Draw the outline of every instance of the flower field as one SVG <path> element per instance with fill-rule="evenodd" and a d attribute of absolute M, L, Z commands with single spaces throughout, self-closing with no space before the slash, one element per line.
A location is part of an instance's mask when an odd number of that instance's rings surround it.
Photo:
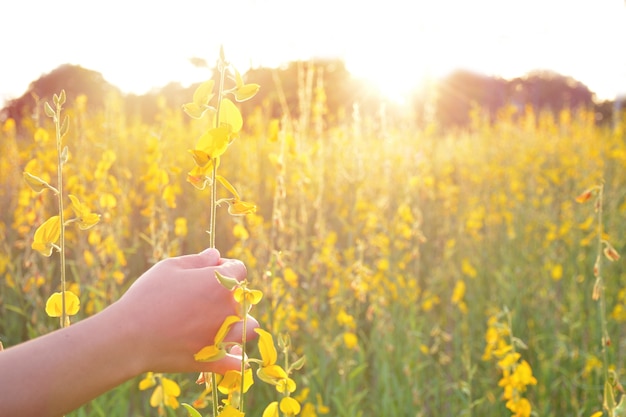
<path fill-rule="evenodd" d="M 525 109 L 503 109 L 493 124 L 477 109 L 467 130 L 447 131 L 433 124 L 418 126 L 407 115 L 362 114 L 349 103 L 341 114 L 328 114 L 322 85 L 301 93 L 300 115 L 272 118 L 267 103 L 256 103 L 238 138 L 221 158 L 220 170 L 244 200 L 256 204 L 256 213 L 229 217 L 226 204 L 217 208 L 216 245 L 224 256 L 239 258 L 246 264 L 250 283 L 265 295 L 252 312 L 265 329 L 287 341 L 295 355 L 307 357 L 304 367 L 294 374 L 302 416 L 503 416 L 507 415 L 592 416 L 607 402 L 606 374 L 614 375 L 615 401 L 620 399 L 618 379 L 624 380 L 626 301 L 626 271 L 619 257 L 626 244 L 626 125 L 619 121 L 613 126 L 596 126 L 594 113 L 564 111 L 557 115 Z M 186 180 L 195 163 L 189 151 L 208 125 L 162 103 L 155 121 L 148 124 L 126 113 L 119 97 L 108 96 L 104 111 L 90 112 L 88 97 L 67 97 L 70 127 L 65 140 L 70 152 L 64 169 L 65 189 L 102 218 L 87 230 L 66 228 L 67 286 L 80 297 L 80 310 L 73 321 L 92 315 L 116 300 L 141 273 L 163 257 L 197 252 L 207 247 L 209 189 L 197 190 Z M 43 257 L 31 247 L 37 227 L 55 213 L 54 199 L 29 189 L 22 172 L 34 173 L 50 184 L 56 184 L 55 128 L 49 119 L 35 115 L 18 122 L 8 119 L 0 129 L 0 338 L 5 348 L 57 328 L 59 321 L 46 315 L 46 299 L 59 288 L 57 257 Z M 140 376 L 71 414 L 75 416 L 157 416 L 150 404 L 150 393 L 139 389 Z M 276 393 L 263 386 L 247 394 L 248 415 L 260 415 Z M 167 375 L 181 386 L 180 402 L 192 403 L 201 391 L 190 375 Z M 594 274 L 600 241 L 615 251 L 602 258 L 602 282 Z M 603 199 L 580 203 L 575 199 L 586 190 L 601 186 Z M 166 415 L 186 416 L 184 409 L 165 409 Z"/>

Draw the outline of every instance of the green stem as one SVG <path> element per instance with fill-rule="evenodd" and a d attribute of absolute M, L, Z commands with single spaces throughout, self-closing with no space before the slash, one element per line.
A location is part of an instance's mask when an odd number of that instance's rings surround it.
<path fill-rule="evenodd" d="M 603 233 L 603 223 L 602 219 L 603 213 L 603 184 L 598 187 L 597 206 L 597 215 L 598 251 L 595 265 L 598 289 L 599 299 L 599 312 L 601 324 L 602 340 L 603 373 L 605 377 L 605 381 L 608 377 L 608 359 L 607 346 L 610 340 L 608 335 L 606 313 L 606 300 L 604 288 L 604 284 L 601 273 L 602 263 Z"/>
<path fill-rule="evenodd" d="M 243 311 L 243 323 L 242 338 L 241 347 L 242 351 L 241 368 L 241 380 L 239 412 L 244 412 L 244 395 L 245 377 L 246 361 L 245 357 L 246 345 L 247 319 L 248 305 L 244 297 L 244 300 L 242 305 Z"/>
<path fill-rule="evenodd" d="M 60 234 L 59 249 L 60 263 L 61 285 L 61 302 L 62 308 L 61 323 L 61 327 L 66 327 L 67 319 L 66 302 L 65 298 L 66 286 L 66 270 L 65 247 L 65 222 L 64 215 L 63 192 L 63 178 L 62 171 L 64 163 L 63 156 L 61 138 L 61 128 L 60 124 L 61 114 L 61 108 L 58 104 L 56 107 L 55 124 L 57 151 L 57 169 L 58 207 L 60 222 Z"/>
<path fill-rule="evenodd" d="M 211 202 L 210 225 L 209 231 L 210 237 L 210 247 L 215 248 L 216 244 L 215 245 L 216 212 L 216 202 L 217 184 L 216 180 L 218 159 L 216 158 L 212 160 L 213 166 L 211 177 Z M 221 57 L 218 61 L 218 69 L 220 73 L 220 80 L 218 88 L 217 110 L 216 113 L 214 127 L 219 127 L 219 122 L 221 102 L 223 97 L 223 92 L 226 66 Z"/>
<path fill-rule="evenodd" d="M 215 240 L 216 216 L 216 202 L 217 182 L 216 178 L 217 174 L 217 160 L 213 159 L 213 165 L 211 175 L 211 179 L 210 214 L 210 224 L 209 228 L 210 242 L 210 247 L 215 249 L 216 245 Z"/>
<path fill-rule="evenodd" d="M 209 232 L 210 238 L 210 248 L 216 248 L 215 238 L 216 220 L 216 215 L 217 171 L 217 165 L 218 161 L 216 157 L 212 162 L 213 164 L 211 175 L 210 220 Z M 218 91 L 217 108 L 214 126 L 212 127 L 218 127 L 219 125 L 220 107 L 223 95 L 223 91 L 225 74 L 225 64 L 220 56 L 218 63 L 218 69 L 220 73 L 220 81 Z M 217 379 L 215 373 L 212 373 L 211 376 L 213 408 L 213 416 L 217 417 L 218 413 L 218 404 Z"/>
<path fill-rule="evenodd" d="M 211 390 L 212 397 L 212 401 L 213 417 L 217 417 L 218 413 L 218 403 L 219 399 L 218 397 L 217 382 L 217 378 L 215 373 L 211 373 L 211 382 L 212 392 Z"/>

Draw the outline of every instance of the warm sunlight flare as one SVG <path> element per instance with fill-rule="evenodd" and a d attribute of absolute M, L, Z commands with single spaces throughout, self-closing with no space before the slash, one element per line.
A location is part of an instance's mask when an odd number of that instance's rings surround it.
<path fill-rule="evenodd" d="M 601 98 L 612 98 L 626 91 L 626 55 L 620 53 L 626 40 L 626 10 L 622 1 L 614 0 L 583 2 L 530 0 L 522 3 L 491 0 L 422 2 L 391 0 L 383 2 L 333 2 L 329 0 L 295 2 L 283 0 L 225 2 L 215 5 L 196 0 L 174 5 L 167 3 L 131 3 L 113 0 L 99 7 L 96 18 L 90 5 L 73 0 L 71 17 L 53 2 L 33 0 L 3 5 L 3 14 L 10 17 L 0 27 L 0 39 L 19 39 L 15 35 L 28 31 L 18 42 L 5 42 L 3 55 L 10 58 L 10 65 L 4 65 L 0 71 L 0 102 L 22 95 L 31 81 L 65 63 L 77 64 L 102 73 L 105 79 L 124 91 L 141 94 L 174 81 L 187 85 L 205 78 L 207 74 L 188 63 L 190 57 L 202 57 L 212 66 L 220 45 L 224 45 L 233 64 L 243 73 L 250 67 L 279 66 L 291 61 L 315 58 L 341 58 L 356 77 L 369 80 L 387 96 L 399 102 L 407 88 L 418 85 L 425 76 L 437 77 L 458 67 L 506 77 L 517 77 L 535 69 L 548 69 L 579 79 Z M 72 39 L 58 48 L 43 47 L 52 30 L 58 39 Z M 233 19 L 237 22 L 237 32 L 227 29 Z"/>

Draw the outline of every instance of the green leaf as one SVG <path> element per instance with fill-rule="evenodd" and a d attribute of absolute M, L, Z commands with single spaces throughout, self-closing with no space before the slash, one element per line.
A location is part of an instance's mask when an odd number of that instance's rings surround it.
<path fill-rule="evenodd" d="M 235 98 L 237 102 L 241 102 L 246 101 L 250 99 L 256 95 L 260 88 L 259 84 L 250 83 L 252 84 L 245 84 L 240 87 L 238 87 L 234 94 L 235 94 Z"/>
<path fill-rule="evenodd" d="M 187 410 L 188 414 L 189 417 L 202 417 L 202 415 L 193 407 L 189 404 L 185 403 L 181 403 L 182 406 Z"/>
<path fill-rule="evenodd" d="M 299 370 L 305 365 L 306 361 L 306 357 L 304 356 L 303 356 L 299 358 L 299 359 L 292 363 L 289 369 L 289 373 L 290 372 L 293 370 Z"/>
<path fill-rule="evenodd" d="M 217 175 L 216 178 L 234 197 L 235 199 L 240 200 L 240 197 L 237 191 L 227 179 L 220 175 Z"/>
<path fill-rule="evenodd" d="M 235 278 L 227 277 L 223 275 L 217 271 L 215 271 L 215 273 L 216 277 L 221 284 L 221 285 L 225 287 L 226 289 L 231 290 L 238 286 L 239 285 L 239 281 Z"/>
<path fill-rule="evenodd" d="M 603 407 L 611 413 L 612 413 L 616 405 L 613 388 L 611 384 L 607 379 L 604 384 L 604 392 Z"/>
<path fill-rule="evenodd" d="M 615 417 L 626 417 L 626 400 L 625 402 L 626 395 L 622 394 L 622 395 L 619 402 L 617 406 L 615 407 L 614 412 Z"/>
<path fill-rule="evenodd" d="M 58 190 L 52 186 L 42 179 L 38 177 L 27 172 L 24 172 L 23 175 L 24 179 L 32 190 L 37 193 L 40 193 L 46 189 L 49 189 L 55 192 L 55 194 L 58 194 Z"/>
<path fill-rule="evenodd" d="M 69 118 L 66 114 L 65 116 L 60 129 L 60 136 L 63 137 L 66 135 L 69 129 Z"/>
<path fill-rule="evenodd" d="M 66 164 L 69 158 L 69 151 L 67 146 L 65 146 L 62 151 L 61 154 L 60 160 L 61 164 Z"/>
<path fill-rule="evenodd" d="M 51 118 L 55 118 L 56 116 L 55 112 L 52 108 L 48 102 L 47 101 L 44 105 L 45 114 L 49 117 Z"/>
<path fill-rule="evenodd" d="M 193 95 L 193 102 L 199 106 L 207 105 L 213 96 L 213 90 L 215 82 L 212 79 L 205 82 L 198 86 Z"/>
<path fill-rule="evenodd" d="M 202 118 L 204 114 L 208 111 L 215 113 L 215 108 L 204 104 L 200 105 L 194 102 L 183 105 L 183 109 L 187 115 L 193 118 L 198 119 Z"/>

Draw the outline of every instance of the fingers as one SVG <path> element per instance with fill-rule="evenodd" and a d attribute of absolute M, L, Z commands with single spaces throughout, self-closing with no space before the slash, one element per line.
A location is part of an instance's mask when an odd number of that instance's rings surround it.
<path fill-rule="evenodd" d="M 209 248 L 197 254 L 184 255 L 174 258 L 170 258 L 170 261 L 178 267 L 182 269 L 195 269 L 216 266 L 220 264 L 220 254 L 218 250 L 214 248 Z"/>
<path fill-rule="evenodd" d="M 223 375 L 228 371 L 233 370 L 241 370 L 241 363 L 242 359 L 240 354 L 238 355 L 232 354 L 228 354 L 217 361 L 211 362 L 209 364 L 207 371 L 217 373 Z"/>
<path fill-rule="evenodd" d="M 247 272 L 245 265 L 241 261 L 234 259 L 228 259 L 222 258 L 219 265 L 218 270 L 222 275 L 230 278 L 234 278 L 240 281 L 246 280 Z"/>
<path fill-rule="evenodd" d="M 238 345 L 236 345 L 231 348 L 229 353 L 222 358 L 216 361 L 206 363 L 206 366 L 203 366 L 203 371 L 214 372 L 223 375 L 230 370 L 241 370 L 242 354 L 242 348 Z M 224 340 L 225 342 L 242 343 L 243 320 L 234 324 L 231 328 Z M 253 330 L 259 326 L 257 320 L 250 316 L 248 316 L 246 328 L 246 341 L 250 341 L 255 339 L 259 335 Z"/>
<path fill-rule="evenodd" d="M 232 325 L 229 331 L 226 335 L 224 339 L 225 343 L 226 342 L 242 343 L 243 324 L 243 320 Z M 257 320 L 251 316 L 247 316 L 246 327 L 246 341 L 254 340 L 258 335 L 254 330 L 259 327 Z"/>

